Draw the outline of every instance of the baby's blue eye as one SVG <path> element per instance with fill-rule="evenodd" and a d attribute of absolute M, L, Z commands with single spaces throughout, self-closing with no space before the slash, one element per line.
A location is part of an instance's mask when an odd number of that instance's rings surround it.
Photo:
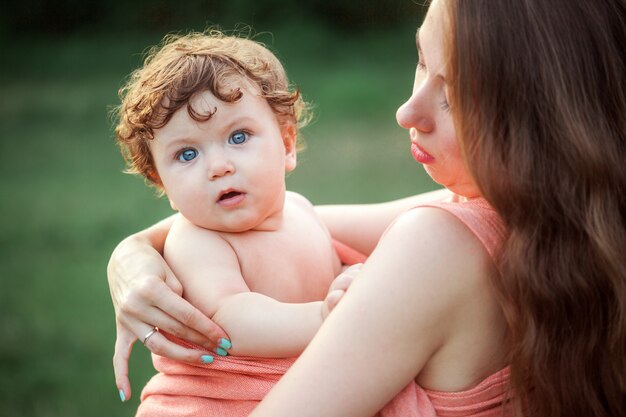
<path fill-rule="evenodd" d="M 243 132 L 236 132 L 231 135 L 231 136 L 228 141 L 228 143 L 233 144 L 240 144 L 244 143 L 247 139 L 248 137 L 247 133 Z"/>
<path fill-rule="evenodd" d="M 186 149 L 181 152 L 177 155 L 177 159 L 180 161 L 190 161 L 196 158 L 198 154 L 198 151 L 190 148 L 191 149 Z"/>

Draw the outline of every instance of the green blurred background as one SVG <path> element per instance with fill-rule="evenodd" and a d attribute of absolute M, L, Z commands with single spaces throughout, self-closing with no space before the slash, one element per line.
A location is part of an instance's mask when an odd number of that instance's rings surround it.
<path fill-rule="evenodd" d="M 288 178 L 288 187 L 309 197 L 315 203 L 349 203 L 382 201 L 436 188 L 410 156 L 407 132 L 395 125 L 395 110 L 410 93 L 416 58 L 414 34 L 425 10 L 412 0 L 363 1 L 211 0 L 156 0 L 151 2 L 22 0 L 5 4 L 0 19 L 0 192 L 3 198 L 0 207 L 0 416 L 133 416 L 141 388 L 152 373 L 148 352 L 139 344 L 135 348 L 130 369 L 134 393 L 132 400 L 122 405 L 115 387 L 111 363 L 114 339 L 114 317 L 105 275 L 106 260 L 117 242 L 126 235 L 147 226 L 170 213 L 169 206 L 138 178 L 122 174 L 123 162 L 114 143 L 109 109 L 117 104 L 117 91 L 127 74 L 141 62 L 141 52 L 170 32 L 201 30 L 216 24 L 229 31 L 241 23 L 252 26 L 259 40 L 269 45 L 284 63 L 292 80 L 301 87 L 303 95 L 317 107 L 315 120 L 304 132 L 308 148 L 300 154 L 298 168 Z"/>

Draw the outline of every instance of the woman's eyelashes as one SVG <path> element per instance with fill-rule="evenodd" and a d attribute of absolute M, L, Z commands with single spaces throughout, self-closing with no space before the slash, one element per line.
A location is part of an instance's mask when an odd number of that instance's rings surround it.
<path fill-rule="evenodd" d="M 176 155 L 176 159 L 179 161 L 183 162 L 187 162 L 191 161 L 197 157 L 198 156 L 198 152 L 196 149 L 192 148 L 186 148 L 179 151 Z"/>

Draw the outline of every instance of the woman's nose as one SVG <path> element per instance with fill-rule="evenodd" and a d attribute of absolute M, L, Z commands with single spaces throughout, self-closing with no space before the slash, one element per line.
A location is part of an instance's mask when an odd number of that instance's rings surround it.
<path fill-rule="evenodd" d="M 420 102 L 425 99 L 420 96 L 420 92 L 418 91 L 413 93 L 411 97 L 403 104 L 398 109 L 396 113 L 396 119 L 398 124 L 402 127 L 407 129 L 414 128 L 424 133 L 431 133 L 434 129 L 434 121 L 432 117 L 426 110 L 423 102 Z"/>

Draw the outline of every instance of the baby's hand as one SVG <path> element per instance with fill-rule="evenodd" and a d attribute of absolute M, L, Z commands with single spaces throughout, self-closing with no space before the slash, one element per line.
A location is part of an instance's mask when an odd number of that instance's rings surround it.
<path fill-rule="evenodd" d="M 358 274 L 363 264 L 354 264 L 346 269 L 334 279 L 330 286 L 322 307 L 322 316 L 324 320 L 336 306 L 342 298 Z"/>

